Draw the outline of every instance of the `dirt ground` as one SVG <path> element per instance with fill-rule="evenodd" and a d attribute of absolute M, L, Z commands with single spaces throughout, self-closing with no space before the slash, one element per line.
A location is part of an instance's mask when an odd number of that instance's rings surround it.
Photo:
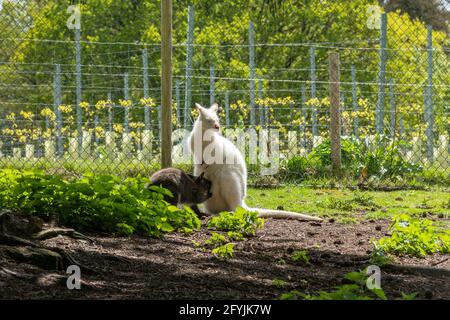
<path fill-rule="evenodd" d="M 18 264 L 0 250 L 0 299 L 243 299 L 276 299 L 281 294 L 294 289 L 308 294 L 321 290 L 332 290 L 335 286 L 343 284 L 344 274 L 362 269 L 368 265 L 369 255 L 373 247 L 370 240 L 384 236 L 388 231 L 389 221 L 362 221 L 355 224 L 343 224 L 330 220 L 318 223 L 268 219 L 255 238 L 236 244 L 233 258 L 223 261 L 193 245 L 192 240 L 204 242 L 212 232 L 203 227 L 201 231 L 187 235 L 173 233 L 162 239 L 153 239 L 139 236 L 119 237 L 90 234 L 95 240 L 95 244 L 60 236 L 43 242 L 47 245 L 67 249 L 81 263 L 95 270 L 93 274 L 82 272 L 81 290 L 68 290 L 66 286 L 67 275 L 63 272 L 43 270 L 25 263 Z M 402 292 L 407 293 L 418 292 L 418 299 L 450 299 L 450 277 L 446 275 L 433 275 L 417 270 L 386 270 L 382 268 L 381 285 L 389 298 L 399 298 Z M 397 258 L 397 264 L 450 269 L 449 255 L 434 255 L 424 259 L 406 258 Z M 310 256 L 310 264 L 294 263 L 290 258 L 293 251 L 308 249 Z M 273 279 L 285 280 L 286 284 L 280 288 Z"/>

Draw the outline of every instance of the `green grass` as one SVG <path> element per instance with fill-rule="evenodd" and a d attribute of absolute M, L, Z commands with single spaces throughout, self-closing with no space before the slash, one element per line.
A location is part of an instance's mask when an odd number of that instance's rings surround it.
<path fill-rule="evenodd" d="M 337 217 L 337 222 L 354 223 L 354 217 L 369 219 L 386 219 L 396 215 L 405 213 L 421 217 L 425 215 L 429 217 L 443 215 L 450 216 L 450 210 L 449 206 L 450 194 L 444 190 L 412 190 L 387 192 L 379 191 L 369 191 L 363 192 L 344 189 L 313 189 L 305 187 L 287 186 L 274 189 L 263 189 L 249 188 L 246 202 L 249 206 L 275 209 L 280 206 L 287 210 L 327 217 Z"/>

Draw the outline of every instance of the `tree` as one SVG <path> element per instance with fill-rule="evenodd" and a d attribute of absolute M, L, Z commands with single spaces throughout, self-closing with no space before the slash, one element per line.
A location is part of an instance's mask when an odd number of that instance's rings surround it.
<path fill-rule="evenodd" d="M 418 19 L 427 24 L 432 25 L 435 30 L 444 31 L 448 33 L 450 31 L 449 27 L 450 21 L 450 0 L 389 0 L 386 5 L 385 8 L 387 12 L 390 12 L 398 10 L 409 15 L 413 19 Z"/>

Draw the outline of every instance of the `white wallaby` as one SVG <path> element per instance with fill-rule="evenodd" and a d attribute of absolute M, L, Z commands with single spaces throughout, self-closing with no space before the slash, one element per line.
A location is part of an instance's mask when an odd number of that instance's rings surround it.
<path fill-rule="evenodd" d="M 204 172 L 206 178 L 212 182 L 212 197 L 203 203 L 206 213 L 211 214 L 217 214 L 223 211 L 235 211 L 238 206 L 250 211 L 256 211 L 260 217 L 269 218 L 295 219 L 300 220 L 321 221 L 320 218 L 294 212 L 278 210 L 255 208 L 251 208 L 246 205 L 244 201 L 247 189 L 247 169 L 243 156 L 232 142 L 220 134 L 220 127 L 219 118 L 217 114 L 218 106 L 215 102 L 209 108 L 205 108 L 198 104 L 196 104 L 199 115 L 195 123 L 192 131 L 188 139 L 189 147 L 193 155 L 194 165 L 194 175 L 198 176 Z"/>

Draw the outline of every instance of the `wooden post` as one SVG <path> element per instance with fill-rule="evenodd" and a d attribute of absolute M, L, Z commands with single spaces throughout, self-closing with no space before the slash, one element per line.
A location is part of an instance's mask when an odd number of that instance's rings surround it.
<path fill-rule="evenodd" d="M 172 166 L 171 152 L 172 150 L 172 142 L 171 138 L 172 134 L 172 123 L 171 119 L 172 111 L 172 48 L 172 0 L 161 0 L 161 66 L 162 67 L 161 72 L 162 76 L 161 83 L 161 150 L 161 167 L 164 168 Z"/>
<path fill-rule="evenodd" d="M 340 91 L 339 84 L 340 78 L 339 55 L 337 52 L 329 52 L 329 75 L 330 105 L 331 109 L 330 112 L 331 116 L 330 127 L 331 151 L 331 155 L 332 171 L 333 175 L 339 177 L 341 172 L 341 164 L 340 127 L 341 126 L 340 119 Z"/>

